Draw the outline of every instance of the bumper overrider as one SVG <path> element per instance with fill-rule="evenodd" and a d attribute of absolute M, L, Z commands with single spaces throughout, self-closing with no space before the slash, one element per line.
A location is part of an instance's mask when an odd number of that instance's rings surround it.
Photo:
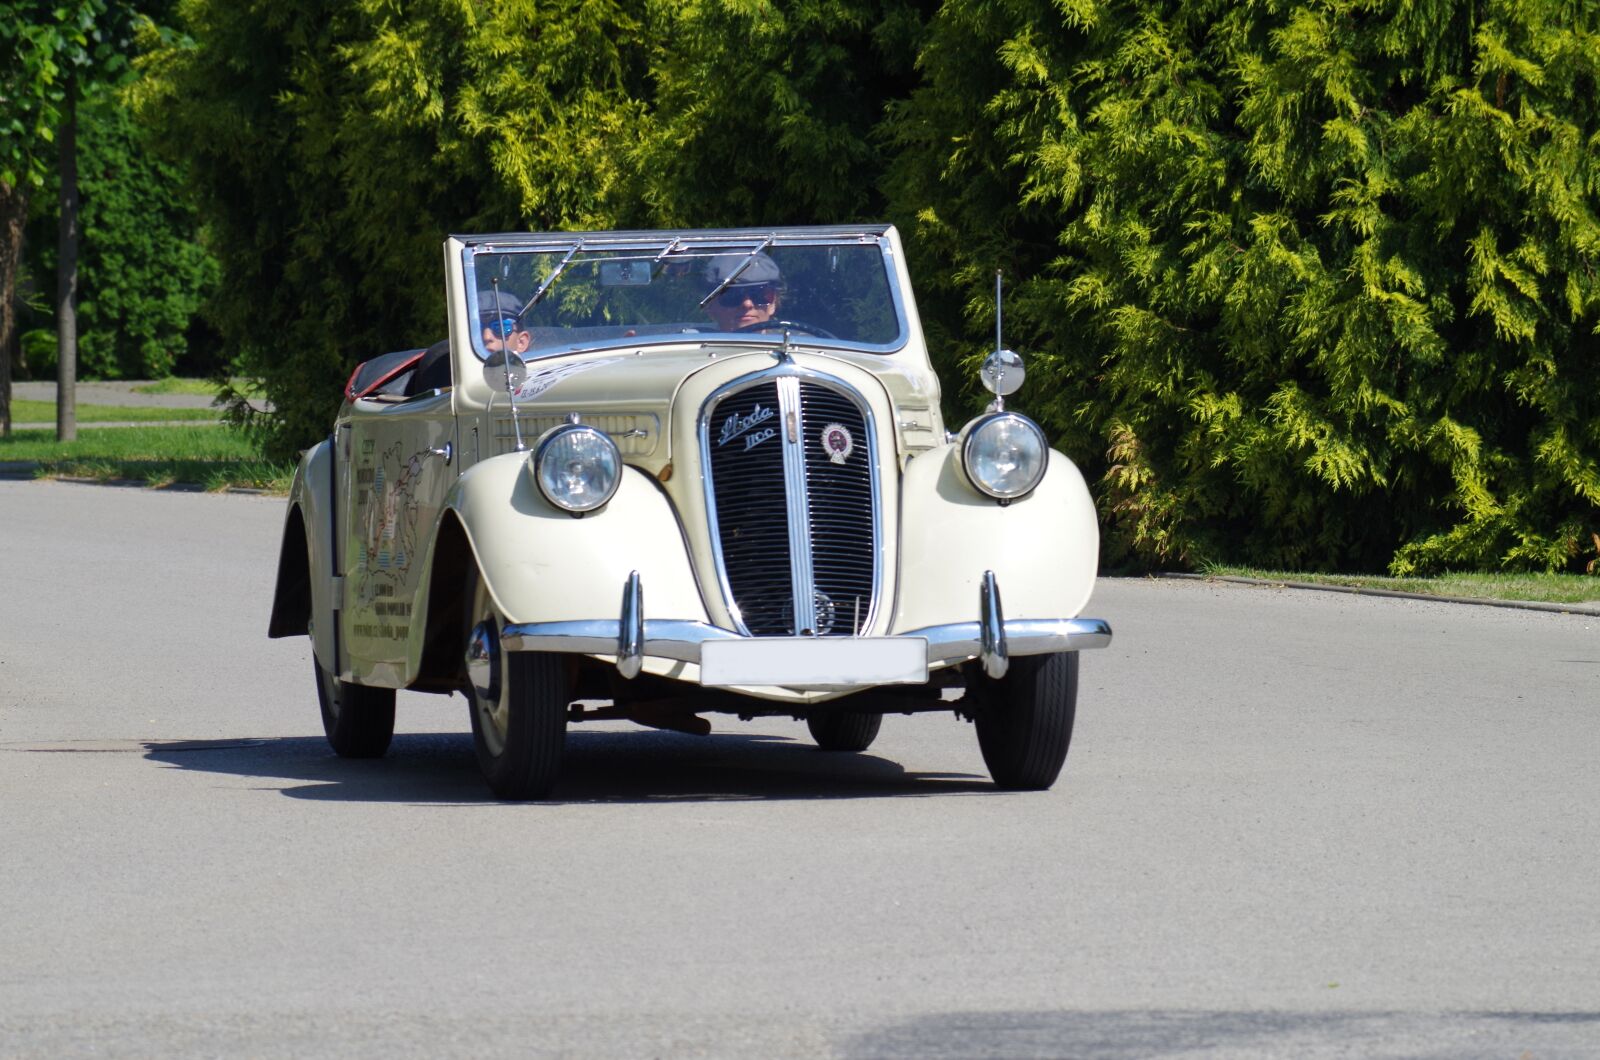
<path fill-rule="evenodd" d="M 712 687 L 779 686 L 806 692 L 925 682 L 930 669 L 978 658 L 991 679 L 1004 677 L 1011 657 L 1104 648 L 1113 637 L 1109 623 L 1096 618 L 1005 620 L 994 572 L 984 572 L 976 620 L 917 628 L 882 637 L 751 637 L 697 620 L 645 619 L 641 579 L 635 570 L 624 583 L 619 618 L 509 624 L 500 635 L 503 650 L 613 655 L 622 677 L 638 676 L 647 657 L 692 663 L 701 667 L 701 684 Z"/>

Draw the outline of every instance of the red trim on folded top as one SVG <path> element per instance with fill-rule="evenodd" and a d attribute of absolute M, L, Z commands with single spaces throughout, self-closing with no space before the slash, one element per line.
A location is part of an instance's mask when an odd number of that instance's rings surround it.
<path fill-rule="evenodd" d="M 416 350 L 413 355 L 363 389 L 359 394 L 354 391 L 357 376 L 366 362 L 357 365 L 346 384 L 345 391 L 349 399 L 358 399 L 368 396 L 380 387 L 405 371 L 415 366 L 426 351 L 426 348 Z"/>

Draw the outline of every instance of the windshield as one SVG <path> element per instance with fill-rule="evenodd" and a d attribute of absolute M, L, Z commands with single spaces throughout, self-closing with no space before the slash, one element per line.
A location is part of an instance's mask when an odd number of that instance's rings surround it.
<path fill-rule="evenodd" d="M 655 243 L 581 242 L 579 238 L 529 247 L 476 245 L 467 249 L 469 310 L 478 321 L 474 343 L 480 358 L 500 350 L 503 341 L 514 351 L 533 356 L 616 345 L 713 340 L 778 342 L 787 330 L 798 343 L 837 345 L 887 354 L 904 344 L 904 316 L 889 269 L 886 242 L 874 237 L 802 242 L 775 237 L 720 241 L 663 233 Z"/>

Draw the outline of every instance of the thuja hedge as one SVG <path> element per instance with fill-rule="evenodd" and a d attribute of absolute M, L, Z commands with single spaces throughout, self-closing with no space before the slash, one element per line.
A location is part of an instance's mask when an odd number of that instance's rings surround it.
<path fill-rule="evenodd" d="M 1580 569 L 1600 530 L 1600 367 L 1596 148 L 1600 8 L 1579 2 L 1369 2 L 959 3 L 942 7 L 921 56 L 926 83 L 894 109 L 896 205 L 917 220 L 922 252 L 951 292 L 967 294 L 969 324 L 984 323 L 983 278 L 998 261 L 1026 277 L 1010 314 L 1016 344 L 1039 352 L 1034 408 L 1093 471 L 1113 547 L 1142 564 L 1172 565 L 1227 558 L 1280 567 L 1420 570 L 1451 566 Z"/>
<path fill-rule="evenodd" d="M 1109 560 L 1145 567 L 1218 560 L 1311 568 L 1582 567 L 1600 531 L 1600 361 L 1596 163 L 1600 8 L 1574 0 L 1320 0 L 1309 2 L 1022 0 L 742 0 L 686 5 L 665 0 L 499 4 L 184 0 L 187 32 L 146 56 L 142 106 L 196 176 L 224 270 L 225 322 L 280 411 L 266 437 L 279 454 L 322 435 L 351 361 L 387 345 L 425 341 L 442 327 L 436 245 L 442 232 L 475 228 L 840 221 L 887 214 L 906 230 L 937 355 L 964 380 L 993 330 L 989 295 L 996 266 L 1012 277 L 1007 339 L 1033 358 L 1021 402 L 1088 471 L 1104 513 Z"/>

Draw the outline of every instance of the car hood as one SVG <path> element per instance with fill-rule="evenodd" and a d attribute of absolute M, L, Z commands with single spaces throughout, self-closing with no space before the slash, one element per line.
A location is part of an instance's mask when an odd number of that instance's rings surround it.
<path fill-rule="evenodd" d="M 627 463 L 667 482 L 675 460 L 683 472 L 685 456 L 693 463 L 693 434 L 700 407 L 713 389 L 740 377 L 774 367 L 782 360 L 774 347 L 700 343 L 686 347 L 609 350 L 531 361 L 527 378 L 517 390 L 522 432 L 528 443 L 572 414 L 614 437 Z M 844 378 L 876 410 L 886 415 L 891 404 L 937 409 L 937 391 L 929 393 L 922 374 L 904 370 L 889 357 L 796 346 L 791 357 L 796 366 Z M 496 433 L 504 449 L 513 432 L 505 397 L 495 397 Z"/>

